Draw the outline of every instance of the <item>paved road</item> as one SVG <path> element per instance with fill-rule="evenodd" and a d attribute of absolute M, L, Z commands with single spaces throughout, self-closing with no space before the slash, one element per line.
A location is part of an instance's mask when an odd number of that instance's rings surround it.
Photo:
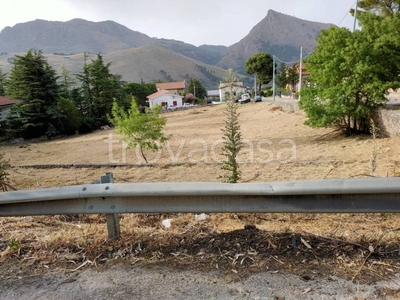
<path fill-rule="evenodd" d="M 0 299 L 37 300 L 72 300 L 149 299 L 175 300 L 200 299 L 210 299 L 232 300 L 254 299 L 263 300 L 274 299 L 297 300 L 319 299 L 323 300 L 383 299 L 395 299 L 396 297 L 385 297 L 383 291 L 397 291 L 400 283 L 399 275 L 395 275 L 389 280 L 367 285 L 338 278 L 332 275 L 325 279 L 321 278 L 318 274 L 311 274 L 306 278 L 287 273 L 283 271 L 276 272 L 258 272 L 244 276 L 231 272 L 218 271 L 203 272 L 187 269 L 174 269 L 166 264 L 162 265 L 152 264 L 134 265 L 128 263 L 106 267 L 101 270 L 93 269 L 67 274 L 57 274 L 38 276 L 31 276 L 14 280 L 0 280 Z"/>

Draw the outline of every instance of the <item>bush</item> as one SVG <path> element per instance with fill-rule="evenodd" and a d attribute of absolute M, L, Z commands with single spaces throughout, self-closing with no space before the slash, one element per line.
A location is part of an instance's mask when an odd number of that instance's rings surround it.
<path fill-rule="evenodd" d="M 0 155 L 0 190 L 5 191 L 7 190 L 7 186 L 6 181 L 7 183 L 9 173 L 6 171 L 9 169 L 9 165 L 8 161 L 5 161 L 4 156 L 1 152 Z"/>
<path fill-rule="evenodd" d="M 80 125 L 78 130 L 80 134 L 83 134 L 91 132 L 96 129 L 96 124 L 95 120 L 91 117 L 87 116 L 85 116 L 81 118 L 81 120 Z"/>
<path fill-rule="evenodd" d="M 63 115 L 64 117 L 62 118 L 63 130 L 67 135 L 69 135 L 73 134 L 79 129 L 81 120 L 80 121 L 79 112 L 74 102 L 68 99 L 62 98 L 58 100 L 58 107 L 60 111 Z"/>

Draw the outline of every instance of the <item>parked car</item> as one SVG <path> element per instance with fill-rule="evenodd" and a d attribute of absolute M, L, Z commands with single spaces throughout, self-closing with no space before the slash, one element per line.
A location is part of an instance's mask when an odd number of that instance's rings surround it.
<path fill-rule="evenodd" d="M 177 108 L 177 106 L 173 105 L 171 105 L 167 107 L 167 110 L 176 110 Z"/>
<path fill-rule="evenodd" d="M 188 103 L 184 103 L 183 106 L 183 108 L 189 108 L 194 107 L 194 105 L 190 103 L 186 102 Z"/>
<path fill-rule="evenodd" d="M 260 96 L 256 96 L 254 101 L 257 102 L 262 102 L 262 97 Z"/>
<path fill-rule="evenodd" d="M 249 103 L 251 100 L 251 98 L 249 94 L 243 94 L 241 97 L 241 98 L 238 102 L 242 104 L 245 103 Z"/>

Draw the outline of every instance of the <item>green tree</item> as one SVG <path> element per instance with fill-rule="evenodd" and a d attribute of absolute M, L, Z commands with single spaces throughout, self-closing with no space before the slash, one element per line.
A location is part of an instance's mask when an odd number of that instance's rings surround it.
<path fill-rule="evenodd" d="M 61 75 L 59 78 L 60 93 L 60 97 L 66 98 L 70 98 L 71 96 L 71 89 L 72 91 L 74 85 L 77 83 L 75 79 L 75 78 L 72 77 L 70 71 L 68 70 L 63 66 L 62 68 Z"/>
<path fill-rule="evenodd" d="M 381 16 L 387 17 L 400 12 L 400 0 L 360 0 L 358 4 L 359 8 L 363 11 L 375 13 Z M 351 9 L 351 12 L 353 16 L 354 14 L 354 9 Z"/>
<path fill-rule="evenodd" d="M 234 86 L 238 79 L 237 78 L 236 73 L 232 70 L 234 69 L 229 69 L 228 68 L 226 78 L 225 76 L 224 81 L 227 85 L 229 89 L 229 93 L 228 91 L 226 96 L 225 94 L 225 100 L 234 101 L 235 96 L 234 93 Z"/>
<path fill-rule="evenodd" d="M 5 96 L 6 92 L 6 73 L 3 73 L 1 69 L 0 70 L 0 96 Z"/>
<path fill-rule="evenodd" d="M 41 136 L 45 134 L 51 136 L 59 133 L 62 126 L 61 121 L 62 115 L 58 109 L 57 104 L 59 97 L 59 85 L 56 83 L 58 78 L 55 71 L 50 67 L 40 51 L 29 50 L 25 56 L 16 56 L 7 86 L 6 95 L 11 98 L 23 100 L 22 102 L 13 106 L 7 120 L 11 132 L 15 135 L 29 138 Z"/>
<path fill-rule="evenodd" d="M 268 53 L 264 52 L 260 52 L 248 58 L 245 64 L 246 69 L 246 73 L 251 75 L 255 73 L 257 74 L 257 78 L 258 90 L 262 91 L 261 90 L 261 84 L 268 84 L 273 78 L 273 56 Z"/>
<path fill-rule="evenodd" d="M 84 56 L 84 63 L 82 72 L 80 74 L 76 74 L 76 77 L 81 84 L 81 87 L 79 91 L 82 97 L 80 97 L 76 94 L 77 90 L 74 91 L 75 93 L 73 97 L 75 100 L 74 101 L 80 109 L 81 115 L 90 115 L 90 117 L 94 119 L 94 112 L 93 108 L 94 108 L 92 93 L 91 86 L 91 77 L 89 68 L 87 62 L 87 54 L 85 51 Z M 79 101 L 79 104 L 75 101 Z"/>
<path fill-rule="evenodd" d="M 298 83 L 299 79 L 299 71 L 296 67 L 295 65 L 287 69 L 287 83 L 290 84 L 292 91 L 294 91 L 297 83 Z"/>
<path fill-rule="evenodd" d="M 221 130 L 224 132 L 223 138 L 224 142 L 223 144 L 222 153 L 226 158 L 221 167 L 222 170 L 229 171 L 227 175 L 220 176 L 225 182 L 230 183 L 237 183 L 241 177 L 241 173 L 237 159 L 238 154 L 243 147 L 243 143 L 241 134 L 240 129 L 240 125 L 238 119 L 239 114 L 237 112 L 238 104 L 233 101 L 228 101 L 225 113 L 226 117 L 225 124 L 225 128 Z"/>
<path fill-rule="evenodd" d="M 93 113 L 96 119 L 102 122 L 106 121 L 106 117 L 111 111 L 114 95 L 114 79 L 112 75 L 109 70 L 111 63 L 105 64 L 101 55 L 97 54 L 97 59 L 93 60 L 88 66 L 90 77 L 90 83 L 91 91 L 93 102 Z"/>
<path fill-rule="evenodd" d="M 203 99 L 207 97 L 207 92 L 206 90 L 200 82 L 199 80 L 191 78 L 189 82 L 188 91 L 188 93 L 191 93 L 196 97 L 194 98 Z"/>
<path fill-rule="evenodd" d="M 370 126 L 369 122 L 372 111 L 384 104 L 387 100 L 385 96 L 390 88 L 396 89 L 400 87 L 399 75 L 400 71 L 400 18 L 399 14 L 384 18 L 368 13 L 360 14 L 360 22 L 363 28 L 353 33 L 344 28 L 332 27 L 328 30 L 322 31 L 318 39 L 318 45 L 307 61 L 307 69 L 311 74 L 310 79 L 311 83 L 310 87 L 305 87 L 301 94 L 300 106 L 306 113 L 308 117 L 307 124 L 313 127 L 324 127 L 333 124 L 344 126 L 346 133 L 350 134 L 354 132 L 368 132 Z"/>
<path fill-rule="evenodd" d="M 142 105 L 143 106 L 148 106 L 147 100 L 147 96 L 148 96 L 158 91 L 157 90 L 155 84 L 156 83 L 150 83 L 140 82 L 142 83 L 128 82 L 130 83 L 125 83 L 124 86 L 125 92 L 129 98 L 130 100 L 133 96 L 136 100 L 138 106 Z M 130 106 L 130 102 L 129 100 L 129 104 Z"/>
<path fill-rule="evenodd" d="M 115 102 L 113 103 L 112 112 L 112 118 L 109 120 L 116 126 L 116 132 L 122 135 L 122 139 L 127 143 L 127 148 L 133 148 L 138 147 L 145 162 L 148 163 L 147 159 L 144 153 L 145 150 L 157 151 L 160 147 L 160 143 L 165 143 L 169 138 L 163 134 L 163 129 L 166 123 L 166 118 L 160 116 L 161 106 L 154 106 L 152 112 L 143 114 L 139 111 L 136 100 L 132 98 L 131 107 L 127 112 Z"/>
<path fill-rule="evenodd" d="M 288 83 L 287 69 L 285 63 L 281 62 L 279 66 L 279 70 L 277 75 L 276 78 L 276 84 L 280 91 L 283 91 Z"/>
<path fill-rule="evenodd" d="M 92 59 L 91 63 L 87 65 L 87 56 L 85 53 L 84 60 L 84 64 L 82 73 L 76 75 L 81 84 L 81 90 L 85 101 L 78 106 L 83 110 L 82 115 L 91 116 L 95 122 L 99 124 L 107 122 L 107 115 L 111 113 L 113 98 L 120 104 L 125 100 L 125 93 L 123 88 L 123 84 L 121 80 L 121 76 L 112 74 L 109 69 L 111 63 L 105 63 L 103 59 L 102 55 L 98 54 L 96 59 Z"/>
<path fill-rule="evenodd" d="M 81 122 L 81 118 L 79 114 L 79 111 L 75 104 L 72 100 L 65 98 L 60 98 L 58 102 L 58 108 L 62 114 L 63 116 L 61 120 L 63 124 L 63 131 L 67 134 L 73 134 L 79 129 Z"/>
<path fill-rule="evenodd" d="M 8 172 L 9 166 L 10 168 L 8 161 L 5 160 L 4 157 L 3 153 L 0 152 L 0 190 L 5 191 L 7 191 L 8 187 L 10 187 L 8 183 L 7 184 L 9 174 Z"/>

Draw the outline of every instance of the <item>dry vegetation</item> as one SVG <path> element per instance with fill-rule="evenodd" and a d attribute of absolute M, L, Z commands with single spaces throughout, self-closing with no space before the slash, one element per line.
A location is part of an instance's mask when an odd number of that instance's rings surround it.
<path fill-rule="evenodd" d="M 298 273 L 306 279 L 334 274 L 361 281 L 377 280 L 400 271 L 399 254 L 400 222 L 395 214 L 211 214 L 207 220 L 196 220 L 192 214 L 168 215 L 122 215 L 121 224 L 122 237 L 116 241 L 107 240 L 106 226 L 102 216 L 49 216 L 0 219 L 0 245 L 1 277 L 9 277 L 53 271 L 78 270 L 88 266 L 99 266 L 111 261 L 125 259 L 133 263 L 141 261 L 164 261 L 181 266 L 187 265 L 202 269 L 221 268 L 243 275 L 248 270 L 271 270 L 286 269 Z M 93 164 L 118 163 L 141 164 L 134 151 L 127 151 L 125 160 L 119 142 L 113 144 L 112 158 L 116 161 L 110 161 L 108 140 L 111 133 L 117 141 L 113 130 L 100 131 L 87 135 L 21 145 L 5 146 L 1 149 L 13 167 L 9 172 L 13 185 L 20 189 L 30 189 L 88 183 L 98 178 L 107 171 L 113 171 L 116 182 L 155 182 L 216 181 L 221 172 L 220 166 L 211 156 L 211 144 L 222 137 L 223 117 L 223 105 L 167 113 L 166 133 L 173 135 L 170 141 L 171 156 L 165 148 L 159 159 L 149 166 L 103 168 L 82 168 L 70 167 L 38 169 L 31 165 L 64 164 Z M 304 115 L 286 113 L 267 103 L 250 103 L 239 108 L 243 138 L 252 142 L 255 148 L 253 162 L 241 163 L 242 182 L 258 182 L 288 180 L 377 176 L 393 176 L 400 168 L 400 144 L 398 138 L 379 138 L 373 141 L 370 135 L 346 138 L 333 128 L 314 130 L 303 125 Z M 255 145 L 264 138 L 272 143 L 263 145 L 270 153 L 258 151 Z M 160 221 L 167 218 L 172 218 L 172 228 L 164 228 Z M 296 157 L 293 157 L 293 144 L 279 143 L 283 139 L 291 139 L 296 146 Z M 376 163 L 373 175 L 369 166 L 372 152 Z M 259 163 L 256 158 L 265 160 L 272 155 L 273 159 L 268 163 Z M 252 159 L 248 152 L 244 152 L 241 159 Z M 207 144 L 207 157 L 201 149 Z M 214 154 L 220 157 L 217 149 Z"/>

